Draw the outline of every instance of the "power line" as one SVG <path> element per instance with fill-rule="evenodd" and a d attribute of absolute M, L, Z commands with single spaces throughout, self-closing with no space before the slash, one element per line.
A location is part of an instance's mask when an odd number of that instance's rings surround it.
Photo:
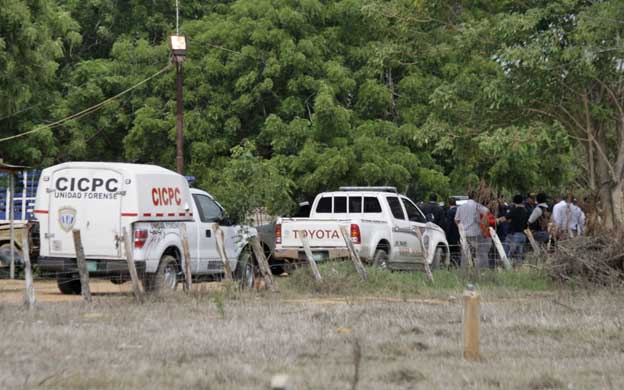
<path fill-rule="evenodd" d="M 95 105 L 81 111 L 59 120 L 46 125 L 43 125 L 22 133 L 17 134 L 0 139 L 0 143 L 25 136 L 45 129 L 49 129 L 60 126 L 62 124 L 72 119 L 78 119 L 91 113 L 131 91 L 144 84 L 163 73 L 171 67 L 170 63 L 157 72 L 132 86 L 116 95 L 105 100 Z"/>

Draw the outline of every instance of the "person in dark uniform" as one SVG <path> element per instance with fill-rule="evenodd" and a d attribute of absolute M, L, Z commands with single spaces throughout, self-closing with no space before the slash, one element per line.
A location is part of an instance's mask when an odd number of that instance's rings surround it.
<path fill-rule="evenodd" d="M 421 210 L 427 219 L 427 220 L 436 224 L 445 231 L 447 223 L 444 209 L 437 201 L 437 193 L 431 193 L 429 198 L 429 202 L 422 205 Z"/>

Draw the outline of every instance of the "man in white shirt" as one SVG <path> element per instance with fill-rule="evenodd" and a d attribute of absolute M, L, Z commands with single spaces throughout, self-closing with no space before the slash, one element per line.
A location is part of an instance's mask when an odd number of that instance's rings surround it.
<path fill-rule="evenodd" d="M 585 221 L 585 215 L 581 208 L 574 202 L 571 206 L 572 213 L 572 217 L 570 225 L 570 229 L 575 236 L 583 235 L 584 231 Z"/>
<path fill-rule="evenodd" d="M 557 239 L 561 240 L 568 238 L 572 235 L 571 229 L 574 216 L 572 206 L 573 206 L 572 202 L 574 198 L 571 194 L 564 198 L 558 203 L 553 207 L 553 221 L 555 225 L 557 232 Z"/>
<path fill-rule="evenodd" d="M 467 242 L 475 254 L 480 254 L 479 247 L 484 239 L 488 239 L 490 238 L 483 237 L 480 229 L 481 215 L 483 214 L 487 215 L 489 209 L 473 200 L 475 194 L 473 190 L 468 193 L 469 200 L 458 207 L 455 217 L 455 223 L 462 225 L 464 230 Z M 487 254 L 485 259 L 481 258 L 476 261 L 477 266 L 488 264 Z M 467 261 L 464 255 L 462 253 L 462 266 L 466 266 L 465 262 Z"/>

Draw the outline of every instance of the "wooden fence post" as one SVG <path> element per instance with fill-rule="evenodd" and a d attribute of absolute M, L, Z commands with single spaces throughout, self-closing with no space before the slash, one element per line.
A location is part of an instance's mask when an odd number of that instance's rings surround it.
<path fill-rule="evenodd" d="M 223 263 L 224 271 L 224 279 L 227 281 L 232 281 L 232 273 L 227 257 L 225 249 L 224 237 L 224 233 L 220 228 L 219 224 L 216 223 L 211 226 L 213 226 L 213 230 L 215 234 L 215 238 L 217 246 L 217 250 L 220 256 Z"/>
<path fill-rule="evenodd" d="M 315 261 L 307 240 L 307 237 L 305 237 L 305 230 L 299 230 L 298 233 L 300 237 L 304 250 L 306 257 L 312 271 L 314 277 L 317 282 L 322 280 L 321 274 Z"/>
<path fill-rule="evenodd" d="M 36 302 L 35 293 L 33 282 L 32 272 L 29 253 L 29 248 L 28 235 L 22 234 L 22 248 L 24 264 L 25 278 L 25 301 L 29 309 L 33 308 Z"/>
<path fill-rule="evenodd" d="M 184 275 L 185 279 L 184 286 L 184 290 L 191 291 L 192 285 L 191 259 L 188 239 L 188 235 L 185 222 L 181 222 L 180 227 L 182 238 L 182 245 L 184 261 L 183 268 Z"/>
<path fill-rule="evenodd" d="M 368 275 L 366 270 L 363 265 L 359 256 L 355 249 L 355 248 L 345 225 L 341 225 L 340 228 L 343 238 L 349 250 L 350 258 L 354 265 L 356 270 L 362 279 L 363 280 L 367 280 Z"/>
<path fill-rule="evenodd" d="M 461 266 L 462 269 L 465 273 L 473 264 L 473 260 L 472 255 L 469 244 L 466 237 L 464 227 L 462 223 L 458 223 L 458 229 L 460 236 L 460 241 L 462 253 Z"/>
<path fill-rule="evenodd" d="M 266 285 L 271 292 L 279 292 L 278 288 L 273 279 L 271 271 L 269 264 L 262 247 L 256 236 L 255 236 L 250 239 L 253 252 L 258 262 L 259 267 L 264 280 Z"/>
<path fill-rule="evenodd" d="M 535 239 L 533 235 L 531 230 L 528 228 L 524 230 L 525 235 L 526 235 L 531 246 L 534 252 L 537 256 L 541 256 L 541 249 Z"/>
<path fill-rule="evenodd" d="M 498 252 L 505 269 L 507 270 L 511 270 L 512 266 L 509 260 L 506 255 L 505 251 L 499 237 L 498 236 L 495 229 L 489 226 L 489 230 L 491 238 L 495 245 L 495 247 L 497 251 Z"/>
<path fill-rule="evenodd" d="M 475 291 L 474 286 L 470 285 L 463 293 L 464 303 L 463 330 L 464 346 L 464 358 L 467 360 L 479 360 L 480 356 L 480 298 L 479 293 Z"/>
<path fill-rule="evenodd" d="M 73 237 L 76 255 L 77 265 L 78 271 L 80 275 L 81 291 L 83 297 L 86 302 L 91 302 L 91 294 L 89 284 L 89 274 L 87 268 L 84 251 L 81 239 L 81 234 L 80 230 L 76 229 L 73 232 Z"/>
<path fill-rule="evenodd" d="M 421 230 L 418 228 L 416 228 L 415 232 L 419 240 L 422 250 L 424 262 L 424 267 L 426 275 L 430 282 L 433 283 L 434 281 L 430 266 L 427 260 L 427 255 Z"/>
<path fill-rule="evenodd" d="M 127 262 L 132 284 L 133 288 L 133 292 L 136 299 L 139 303 L 143 303 L 143 291 L 141 286 L 133 257 L 132 245 L 130 237 L 127 233 L 127 231 L 125 227 L 122 228 L 122 233 Z"/>

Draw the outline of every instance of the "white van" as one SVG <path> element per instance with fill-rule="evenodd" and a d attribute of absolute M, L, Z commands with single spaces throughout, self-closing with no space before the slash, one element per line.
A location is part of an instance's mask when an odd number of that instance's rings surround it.
<path fill-rule="evenodd" d="M 118 284 L 129 278 L 122 233 L 122 227 L 131 235 L 134 261 L 147 289 L 155 290 L 166 287 L 174 289 L 181 278 L 183 257 L 181 234 L 181 225 L 185 224 L 188 233 L 192 273 L 195 280 L 223 274 L 223 265 L 216 248 L 214 225 L 219 223 L 224 233 L 226 253 L 231 268 L 247 287 L 253 286 L 253 258 L 248 247 L 248 239 L 257 234 L 254 228 L 229 224 L 223 209 L 207 192 L 190 188 L 183 176 L 159 166 L 121 163 L 87 162 L 70 162 L 43 169 L 37 192 L 34 212 L 40 224 L 40 256 L 37 263 L 42 272 L 56 272 L 59 289 L 66 294 L 80 294 L 72 230 L 80 229 L 88 270 L 91 276 L 109 278 Z"/>

